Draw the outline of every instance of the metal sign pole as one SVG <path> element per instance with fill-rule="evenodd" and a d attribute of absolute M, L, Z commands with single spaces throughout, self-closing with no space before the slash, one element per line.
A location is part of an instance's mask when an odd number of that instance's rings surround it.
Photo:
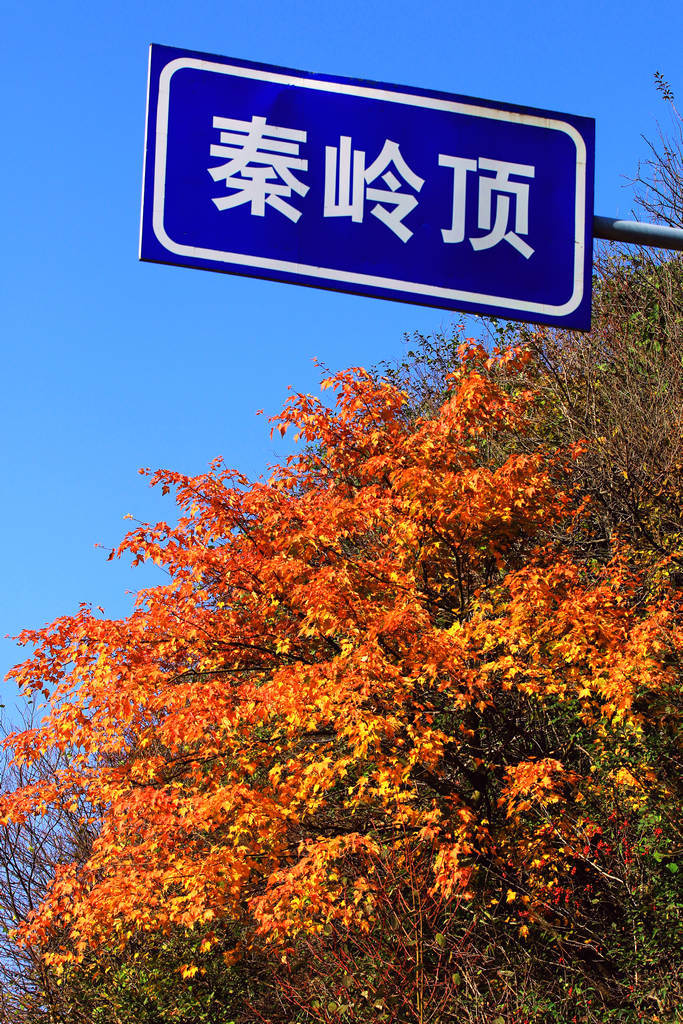
<path fill-rule="evenodd" d="M 598 216 L 593 217 L 593 237 L 627 243 L 673 250 L 683 250 L 683 229 Z"/>

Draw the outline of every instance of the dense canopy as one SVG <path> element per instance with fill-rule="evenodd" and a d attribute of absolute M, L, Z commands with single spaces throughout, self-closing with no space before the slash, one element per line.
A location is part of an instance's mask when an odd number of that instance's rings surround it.
<path fill-rule="evenodd" d="M 61 983 L 103 962 L 106 953 L 144 959 L 145 943 L 181 941 L 179 981 L 269 956 L 286 974 L 280 988 L 309 1020 L 456 1020 L 458 985 L 484 953 L 480 935 L 506 935 L 511 947 L 543 942 L 556 970 L 573 958 L 592 981 L 617 993 L 622 983 L 610 943 L 629 927 L 640 857 L 668 858 L 667 836 L 651 833 L 656 812 L 673 800 L 667 765 L 651 735 L 672 729 L 683 635 L 681 592 L 670 585 L 671 556 L 648 559 L 615 535 L 607 546 L 596 536 L 592 503 L 578 486 L 575 468 L 587 445 L 554 441 L 536 360 L 524 349 L 487 350 L 471 342 L 461 345 L 436 409 L 420 414 L 398 384 L 355 369 L 325 380 L 332 404 L 293 394 L 273 429 L 294 429 L 305 447 L 264 481 L 251 482 L 217 462 L 204 477 L 157 472 L 152 482 L 176 493 L 181 515 L 177 525 L 140 526 L 127 536 L 116 553 L 158 563 L 169 582 L 142 592 L 131 617 L 114 622 L 87 608 L 21 638 L 34 652 L 13 674 L 26 692 L 42 693 L 44 720 L 7 740 L 28 782 L 2 797 L 2 821 L 18 826 L 49 816 L 90 838 L 58 863 L 43 899 L 21 923 L 19 935 Z M 301 956 L 318 963 L 319 976 L 351 978 L 333 999 L 316 997 L 316 977 L 301 979 Z M 482 1014 L 510 999 L 499 975 L 482 1001 Z M 253 995 L 249 1019 L 274 1020 Z M 360 964 L 384 963 L 384 974 L 373 979 Z M 54 771 L 30 771 L 58 751 Z"/>

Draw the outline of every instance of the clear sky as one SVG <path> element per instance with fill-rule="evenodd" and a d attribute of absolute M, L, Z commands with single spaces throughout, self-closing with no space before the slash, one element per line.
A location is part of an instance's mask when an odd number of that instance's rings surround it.
<path fill-rule="evenodd" d="M 653 138 L 668 112 L 653 85 L 653 72 L 661 71 L 679 97 L 683 92 L 683 8 L 679 0 L 574 0 L 464 2 L 460 0 L 345 0 L 251 0 L 121 0 L 117 3 L 3 0 L 0 16 L 3 159 L 0 163 L 3 237 L 0 277 L 3 429 L 0 456 L 3 585 L 0 597 L 0 634 L 42 624 L 88 600 L 119 616 L 130 607 L 126 591 L 148 583 L 151 575 L 113 563 L 94 545 L 115 546 L 125 531 L 124 513 L 142 520 L 173 517 L 171 502 L 149 489 L 137 470 L 141 465 L 200 473 L 216 454 L 253 476 L 284 454 L 255 410 L 278 411 L 289 385 L 308 392 L 318 387 L 314 356 L 333 367 L 372 364 L 401 356 L 403 333 L 447 328 L 452 316 L 437 310 L 187 269 L 138 263 L 137 255 L 148 45 L 154 42 L 301 69 L 409 85 L 596 117 L 596 213 L 629 216 L 633 201 L 626 182 L 645 154 L 641 133 Z M 18 658 L 12 642 L 1 642 L 0 675 Z"/>

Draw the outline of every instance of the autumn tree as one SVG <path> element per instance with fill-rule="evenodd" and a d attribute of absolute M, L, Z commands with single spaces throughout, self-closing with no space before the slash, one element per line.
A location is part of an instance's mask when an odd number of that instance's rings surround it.
<path fill-rule="evenodd" d="M 590 445 L 559 436 L 541 361 L 519 347 L 495 352 L 461 343 L 437 401 L 417 412 L 402 388 L 356 369 L 325 380 L 332 404 L 293 394 L 274 427 L 297 432 L 305 448 L 264 480 L 251 482 L 217 462 L 204 477 L 157 472 L 152 483 L 175 492 L 181 515 L 177 525 L 142 526 L 129 534 L 116 553 L 163 566 L 170 582 L 140 593 L 132 616 L 111 621 L 85 608 L 21 639 L 34 653 L 12 674 L 26 694 L 43 695 L 44 721 L 7 739 L 17 770 L 28 771 L 56 750 L 61 764 L 2 797 L 5 828 L 25 829 L 43 815 L 71 813 L 93 837 L 85 856 L 61 859 L 40 903 L 26 914 L 17 936 L 60 984 L 73 984 L 113 958 L 143 957 L 171 942 L 183 960 L 166 959 L 180 986 L 229 984 L 243 965 L 258 984 L 241 987 L 229 1012 L 240 1020 L 549 1021 L 605 1019 L 672 1019 L 678 991 L 669 969 L 678 929 L 675 736 L 680 706 L 681 593 L 672 583 L 668 548 L 643 567 L 636 546 L 617 536 L 590 558 L 595 506 L 576 472 Z M 223 1021 L 227 995 L 205 1018 Z"/>

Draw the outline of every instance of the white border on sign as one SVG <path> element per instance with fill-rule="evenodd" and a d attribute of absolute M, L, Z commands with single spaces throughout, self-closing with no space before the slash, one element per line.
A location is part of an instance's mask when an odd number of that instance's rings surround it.
<path fill-rule="evenodd" d="M 583 297 L 586 172 L 586 148 L 583 138 L 574 126 L 561 120 L 479 106 L 456 101 L 360 85 L 304 78 L 261 69 L 219 63 L 190 57 L 175 59 L 165 66 L 160 74 L 156 126 L 153 204 L 153 228 L 159 242 L 175 255 L 235 264 L 268 271 L 279 271 L 342 284 L 368 286 L 423 295 L 427 298 L 502 307 L 521 312 L 565 317 L 578 307 Z M 576 170 L 574 288 L 571 298 L 560 306 L 436 286 L 255 256 L 178 244 L 168 236 L 164 227 L 164 206 L 170 87 L 172 75 L 180 69 L 194 69 L 329 92 L 338 93 L 546 128 L 563 132 L 573 140 L 577 153 Z"/>

